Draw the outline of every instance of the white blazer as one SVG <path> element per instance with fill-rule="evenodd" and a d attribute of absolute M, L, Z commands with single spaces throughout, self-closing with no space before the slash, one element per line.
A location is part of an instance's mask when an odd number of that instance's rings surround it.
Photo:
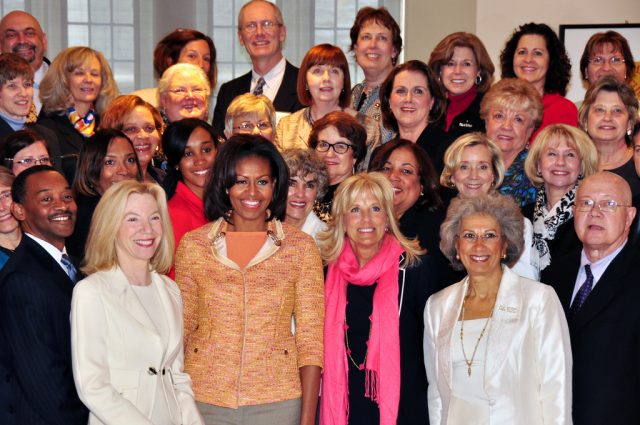
<path fill-rule="evenodd" d="M 549 286 L 519 276 L 503 265 L 503 274 L 494 309 L 492 322 L 486 336 L 487 348 L 484 375 L 484 389 L 489 400 L 490 424 L 495 425 L 502 424 L 506 425 L 571 424 L 571 388 L 572 358 L 568 328 L 563 309 L 554 290 Z M 430 297 L 425 308 L 424 318 L 425 322 L 424 345 L 425 364 L 429 383 L 428 404 L 431 425 L 447 424 L 449 408 L 453 386 L 452 381 L 451 344 L 459 341 L 459 335 L 453 331 L 460 314 L 463 298 L 467 291 L 468 279 L 464 280 L 446 288 Z"/>
<path fill-rule="evenodd" d="M 157 285 L 169 327 L 169 344 L 165 345 L 148 315 L 136 296 L 121 269 L 115 269 L 94 273 L 76 285 L 73 292 L 71 315 L 72 356 L 74 380 L 80 398 L 90 411 L 89 424 L 138 425 L 152 425 L 150 420 L 157 390 L 164 392 L 173 423 L 186 425 L 204 424 L 195 404 L 190 378 L 183 370 L 183 310 L 180 292 L 174 281 L 152 271 L 152 282 Z"/>

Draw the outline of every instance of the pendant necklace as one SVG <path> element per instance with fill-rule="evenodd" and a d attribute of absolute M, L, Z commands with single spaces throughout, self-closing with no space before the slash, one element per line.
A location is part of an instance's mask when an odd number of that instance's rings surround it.
<path fill-rule="evenodd" d="M 472 366 L 479 344 L 492 318 L 494 309 L 493 306 L 490 314 L 485 323 L 477 340 L 470 359 L 468 359 L 464 348 L 464 343 L 463 339 L 464 335 L 464 321 L 465 305 L 466 299 L 468 295 L 465 295 L 463 302 L 461 314 L 461 319 L 460 338 L 462 351 L 465 363 L 467 367 L 468 376 L 471 376 Z M 495 302 L 494 305 L 495 308 Z"/>

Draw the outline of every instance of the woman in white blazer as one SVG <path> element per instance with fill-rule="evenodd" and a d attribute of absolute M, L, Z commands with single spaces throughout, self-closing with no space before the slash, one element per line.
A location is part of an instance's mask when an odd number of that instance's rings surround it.
<path fill-rule="evenodd" d="M 105 192 L 94 214 L 88 240 L 83 271 L 89 276 L 77 284 L 73 292 L 71 319 L 73 373 L 79 397 L 90 410 L 89 424 L 138 425 L 187 425 L 203 423 L 195 404 L 189 376 L 183 371 L 183 312 L 180 291 L 173 281 L 159 273 L 167 272 L 172 265 L 173 239 L 163 190 L 155 184 L 129 180 L 115 184 Z"/>
<path fill-rule="evenodd" d="M 568 328 L 563 309 L 552 287 L 516 275 L 506 266 L 514 263 L 523 250 L 523 220 L 519 210 L 511 198 L 496 194 L 477 198 L 457 198 L 452 201 L 441 229 L 441 249 L 454 265 L 466 269 L 468 276 L 463 280 L 435 294 L 428 301 L 425 309 L 424 354 L 429 386 L 428 392 L 430 425 L 458 424 L 473 425 L 506 425 L 571 424 L 571 372 L 572 362 Z"/>

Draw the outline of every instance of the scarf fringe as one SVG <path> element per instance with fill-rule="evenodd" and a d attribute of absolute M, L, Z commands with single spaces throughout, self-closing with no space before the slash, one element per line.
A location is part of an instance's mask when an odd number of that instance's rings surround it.
<path fill-rule="evenodd" d="M 378 374 L 375 370 L 367 369 L 365 371 L 365 397 L 368 398 L 377 403 L 379 402 L 378 395 L 379 391 L 378 390 Z"/>

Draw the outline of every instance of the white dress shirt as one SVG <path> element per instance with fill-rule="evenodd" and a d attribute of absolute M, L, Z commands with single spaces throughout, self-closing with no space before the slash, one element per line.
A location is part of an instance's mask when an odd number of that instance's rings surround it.
<path fill-rule="evenodd" d="M 283 80 L 286 66 L 286 60 L 283 56 L 280 61 L 269 71 L 264 75 L 260 75 L 254 70 L 252 70 L 252 79 L 250 88 L 250 92 L 253 93 L 259 79 L 264 77 L 265 83 L 262 94 L 268 98 L 273 102 Z"/>
<path fill-rule="evenodd" d="M 585 265 L 589 264 L 594 278 L 593 277 L 592 291 L 610 264 L 627 243 L 627 239 L 625 242 L 617 249 L 610 254 L 602 258 L 595 262 L 591 263 L 588 259 L 583 249 L 581 253 L 581 257 L 580 268 L 575 282 L 571 300 L 571 305 L 575 297 L 586 279 Z"/>

